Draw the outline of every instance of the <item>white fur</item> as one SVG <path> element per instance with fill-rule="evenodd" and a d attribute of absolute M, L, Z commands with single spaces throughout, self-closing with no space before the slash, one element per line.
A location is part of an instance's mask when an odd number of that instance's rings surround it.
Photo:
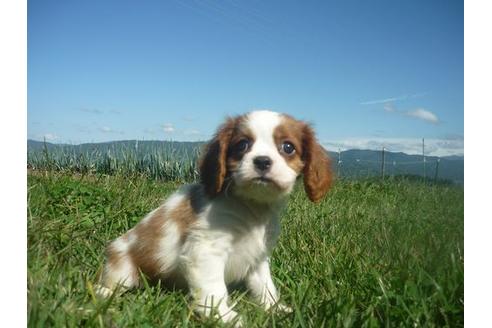
<path fill-rule="evenodd" d="M 168 198 L 163 205 L 167 211 L 170 211 L 179 206 L 186 198 L 191 188 L 191 185 L 186 185 L 184 186 L 183 186 L 177 191 Z"/>
<path fill-rule="evenodd" d="M 242 159 L 238 171 L 232 176 L 235 184 L 233 193 L 225 192 L 212 199 L 202 199 L 203 206 L 195 223 L 188 227 L 184 241 L 176 223 L 170 215 L 189 196 L 192 186 L 187 186 L 174 193 L 163 205 L 166 218 L 163 222 L 163 236 L 158 244 L 157 259 L 162 273 L 177 269 L 185 278 L 195 302 L 195 310 L 209 316 L 212 308 L 216 308 L 221 318 L 227 322 L 239 319 L 229 303 L 227 288 L 227 284 L 234 282 L 245 281 L 256 301 L 267 309 L 278 303 L 279 296 L 271 277 L 268 258 L 280 232 L 279 215 L 285 203 L 285 197 L 292 189 L 298 174 L 285 161 L 279 153 L 279 146 L 274 143 L 273 132 L 282 121 L 281 115 L 267 111 L 258 111 L 248 115 L 245 123 L 254 136 L 255 142 Z M 135 269 L 129 260 L 119 268 L 106 268 L 101 294 L 108 295 L 108 289 L 114 281 L 119 280 L 126 286 L 133 286 L 138 283 L 129 280 Z M 272 160 L 272 165 L 266 176 L 276 182 L 277 186 L 271 186 L 267 183 L 249 183 L 259 174 L 252 163 L 255 156 L 269 156 Z M 140 242 L 131 230 L 127 241 L 120 238 L 113 242 L 114 249 L 123 254 L 127 254 L 129 245 Z M 142 220 L 140 224 L 148 224 L 156 209 Z"/>
<path fill-rule="evenodd" d="M 159 251 L 157 254 L 157 260 L 159 264 L 160 272 L 166 273 L 176 268 L 177 263 L 177 259 L 179 255 L 179 241 L 181 236 L 179 232 L 176 224 L 172 221 L 167 221 L 162 228 L 164 233 L 159 243 Z"/>
<path fill-rule="evenodd" d="M 253 134 L 255 140 L 250 151 L 245 154 L 239 166 L 238 171 L 232 175 L 236 185 L 243 187 L 236 190 L 241 196 L 268 203 L 274 201 L 278 198 L 286 195 L 291 192 L 297 178 L 297 174 L 286 162 L 279 152 L 281 145 L 276 145 L 273 135 L 273 130 L 282 123 L 282 116 L 277 113 L 269 111 L 256 111 L 249 114 L 245 123 L 248 128 Z M 273 180 L 281 188 L 265 188 L 265 185 L 258 183 L 251 184 L 251 180 L 262 175 L 255 167 L 253 160 L 259 156 L 268 156 L 272 161 L 272 165 L 269 171 L 265 175 L 265 177 Z"/>
<path fill-rule="evenodd" d="M 196 309 L 208 316 L 212 305 L 217 307 L 218 312 L 224 321 L 234 320 L 235 315 L 228 303 L 227 284 L 247 280 L 250 274 L 261 275 L 261 281 L 255 285 L 258 289 L 262 289 L 264 284 L 271 281 L 269 269 L 257 272 L 258 265 L 265 263 L 279 234 L 278 212 L 280 207 L 267 207 L 263 209 L 252 208 L 238 198 L 222 195 L 212 201 L 210 205 L 202 214 L 199 219 L 199 224 L 192 229 L 181 251 L 180 262 L 196 303 Z M 274 296 L 267 301 L 257 300 L 267 308 L 279 300 L 272 282 L 268 287 L 272 290 Z"/>
<path fill-rule="evenodd" d="M 119 284 L 126 288 L 130 288 L 136 285 L 138 283 L 135 279 L 136 270 L 132 263 L 128 254 L 131 241 L 135 240 L 130 238 L 127 242 L 122 236 L 111 243 L 111 246 L 116 253 L 122 254 L 122 258 L 118 266 L 113 266 L 108 264 L 105 269 L 106 282 L 105 286 L 112 287 Z M 130 231 L 130 235 L 132 235 Z"/>
<path fill-rule="evenodd" d="M 141 223 L 146 224 L 155 214 L 158 210 L 159 211 L 163 206 L 166 211 L 170 211 L 180 205 L 180 204 L 186 197 L 189 191 L 190 185 L 185 185 L 180 188 L 174 193 L 159 207 L 147 214 L 140 222 Z"/>

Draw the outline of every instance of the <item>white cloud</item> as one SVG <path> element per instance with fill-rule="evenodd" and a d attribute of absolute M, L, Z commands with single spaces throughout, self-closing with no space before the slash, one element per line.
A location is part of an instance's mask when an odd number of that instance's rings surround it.
<path fill-rule="evenodd" d="M 433 113 L 429 111 L 422 108 L 417 108 L 417 109 L 410 111 L 406 112 L 406 115 L 422 120 L 435 124 L 439 123 L 439 120 L 437 116 Z"/>
<path fill-rule="evenodd" d="M 388 102 L 384 104 L 383 109 L 388 113 L 394 113 L 412 117 L 415 118 L 434 124 L 438 124 L 440 122 L 438 117 L 437 116 L 437 115 L 432 112 L 422 108 L 418 108 L 413 110 L 406 111 L 402 111 L 397 109 L 393 102 Z"/>
<path fill-rule="evenodd" d="M 412 110 L 404 111 L 400 110 L 395 106 L 394 102 L 398 101 L 403 100 L 425 96 L 427 93 L 417 93 L 419 94 L 407 95 L 383 99 L 375 100 L 368 101 L 359 103 L 362 105 L 383 104 L 384 111 L 388 113 L 396 113 L 407 116 L 415 118 L 434 124 L 438 124 L 440 121 L 436 114 L 430 111 L 423 108 L 419 108 Z"/>
<path fill-rule="evenodd" d="M 385 103 L 383 107 L 386 112 L 395 112 L 396 110 L 396 109 L 393 103 L 391 102 L 387 102 L 389 103 Z"/>
<path fill-rule="evenodd" d="M 56 135 L 52 133 L 44 133 L 46 134 L 42 135 L 42 138 L 46 140 L 47 141 L 53 141 L 59 138 Z"/>
<path fill-rule="evenodd" d="M 328 151 L 332 151 L 355 149 L 381 150 L 384 146 L 386 150 L 393 152 L 403 152 L 409 154 L 422 154 L 422 138 L 384 138 L 370 137 L 368 138 L 351 138 L 340 140 L 327 141 L 322 143 Z M 425 155 L 436 156 L 463 155 L 464 153 L 464 140 L 459 138 L 449 139 L 439 139 L 425 139 Z"/>
<path fill-rule="evenodd" d="M 175 128 L 174 128 L 173 124 L 169 123 L 164 123 L 166 124 L 162 124 L 161 127 L 163 128 L 164 132 L 168 133 L 172 133 L 175 132 Z"/>

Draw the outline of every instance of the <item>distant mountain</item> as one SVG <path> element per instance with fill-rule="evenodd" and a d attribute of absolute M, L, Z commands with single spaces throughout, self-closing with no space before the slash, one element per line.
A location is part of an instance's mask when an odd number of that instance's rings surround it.
<path fill-rule="evenodd" d="M 425 176 L 431 179 L 437 178 L 450 180 L 455 183 L 464 184 L 464 156 L 448 156 L 444 157 L 428 156 L 425 157 L 425 167 L 422 155 L 411 155 L 400 152 L 391 152 L 385 151 L 384 156 L 384 173 L 386 176 L 405 175 L 410 175 Z M 329 152 L 332 159 L 334 168 L 341 176 L 350 177 L 359 177 L 377 175 L 381 175 L 383 170 L 382 159 L 382 151 L 366 150 L 348 150 L 340 153 L 340 163 L 338 163 L 339 153 Z"/>
<path fill-rule="evenodd" d="M 452 155 L 448 156 L 440 157 L 447 160 L 456 160 L 460 161 L 459 160 L 463 161 L 464 160 L 464 156 Z"/>
<path fill-rule="evenodd" d="M 138 155 L 152 153 L 157 151 L 171 154 L 173 158 L 179 158 L 184 156 L 189 159 L 197 157 L 204 143 L 200 142 L 154 141 L 141 141 L 133 140 L 96 143 L 88 143 L 76 145 L 47 143 L 28 139 L 27 144 L 28 154 L 38 154 L 46 148 L 49 153 L 76 154 L 88 154 L 95 153 L 104 154 L 109 152 L 114 156 L 120 156 L 129 150 Z M 385 151 L 384 176 L 409 175 L 425 176 L 430 179 L 436 178 L 449 180 L 462 185 L 464 181 L 464 156 L 446 156 L 442 157 L 426 156 L 424 165 L 422 155 L 411 155 L 400 152 L 391 152 Z M 382 152 L 371 150 L 347 150 L 339 153 L 328 152 L 331 158 L 334 172 L 340 176 L 354 178 L 381 175 L 383 170 L 382 161 Z"/>

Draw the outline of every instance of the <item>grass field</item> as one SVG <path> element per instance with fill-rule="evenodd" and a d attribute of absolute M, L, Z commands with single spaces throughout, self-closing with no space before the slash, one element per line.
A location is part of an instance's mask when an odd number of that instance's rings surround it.
<path fill-rule="evenodd" d="M 417 182 L 389 180 L 382 182 L 374 180 L 337 181 L 328 197 L 317 206 L 309 202 L 300 188 L 296 189 L 283 216 L 281 237 L 272 257 L 272 272 L 284 302 L 295 309 L 291 314 L 263 312 L 240 291 L 234 292 L 233 298 L 240 299 L 237 307 L 247 327 L 328 327 L 463 326 L 464 307 L 463 281 L 464 269 L 463 246 L 463 187 L 428 185 Z M 28 174 L 28 327 L 100 326 L 105 327 L 214 327 L 217 321 L 195 317 L 190 309 L 187 295 L 150 286 L 104 301 L 95 300 L 91 288 L 102 265 L 104 246 L 112 239 L 129 229 L 176 188 L 179 183 L 161 182 L 140 177 L 81 175 L 37 172 Z"/>

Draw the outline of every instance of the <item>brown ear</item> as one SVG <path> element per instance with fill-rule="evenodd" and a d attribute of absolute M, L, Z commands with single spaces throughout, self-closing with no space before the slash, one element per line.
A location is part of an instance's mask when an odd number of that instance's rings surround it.
<path fill-rule="evenodd" d="M 307 195 L 311 201 L 316 202 L 320 201 L 326 194 L 332 183 L 331 162 L 326 151 L 316 140 L 313 130 L 306 124 L 303 130 L 303 156 L 305 165 L 303 171 L 305 191 L 306 191 Z"/>
<path fill-rule="evenodd" d="M 221 126 L 219 128 L 212 140 L 208 143 L 200 160 L 199 165 L 201 183 L 205 186 L 205 190 L 208 195 L 212 197 L 216 196 L 217 194 L 221 192 L 227 172 L 227 152 L 234 129 L 235 125 L 235 119 L 228 118 L 226 122 Z"/>

